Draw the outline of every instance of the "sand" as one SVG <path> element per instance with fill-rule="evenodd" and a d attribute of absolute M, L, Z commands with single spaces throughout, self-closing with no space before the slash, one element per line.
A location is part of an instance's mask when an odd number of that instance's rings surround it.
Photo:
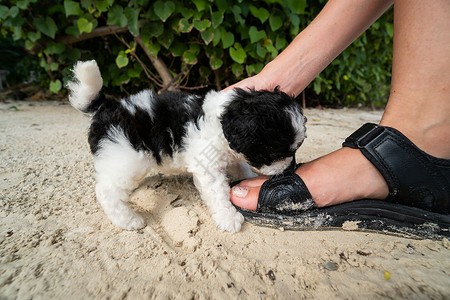
<path fill-rule="evenodd" d="M 439 299 L 450 298 L 450 242 L 446 239 L 439 241 L 411 239 L 380 234 L 350 231 L 314 231 L 298 232 L 260 227 L 245 223 L 240 233 L 232 234 L 218 230 L 201 200 L 189 176 L 153 177 L 146 179 L 131 197 L 136 209 L 144 214 L 148 225 L 140 231 L 124 231 L 111 224 L 95 199 L 93 165 L 86 138 L 88 119 L 65 103 L 57 102 L 2 102 L 0 108 L 0 299 L 264 299 L 351 299 L 378 298 Z M 307 109 L 304 114 L 308 117 L 308 138 L 297 154 L 298 161 L 307 161 L 339 148 L 343 139 L 365 122 L 378 122 L 382 113 L 350 109 L 332 110 Z"/>

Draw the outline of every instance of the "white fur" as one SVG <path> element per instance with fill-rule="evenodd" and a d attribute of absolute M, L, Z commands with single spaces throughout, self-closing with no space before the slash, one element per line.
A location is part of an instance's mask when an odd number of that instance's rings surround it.
<path fill-rule="evenodd" d="M 95 60 L 84 62 L 77 62 L 73 69 L 74 77 L 77 80 L 69 82 L 67 86 L 70 91 L 69 100 L 73 107 L 81 111 L 84 111 L 91 101 L 92 101 L 102 88 L 103 82 L 98 66 Z"/>
<path fill-rule="evenodd" d="M 204 116 L 199 119 L 196 124 L 189 122 L 185 125 L 186 133 L 182 140 L 183 147 L 179 149 L 174 147 L 173 156 L 162 156 L 162 162 L 158 164 L 152 154 L 146 151 L 139 151 L 134 148 L 121 128 L 112 126 L 107 135 L 99 142 L 98 149 L 94 157 L 94 164 L 96 172 L 96 195 L 105 212 L 113 223 L 122 228 L 130 230 L 138 229 L 145 226 L 144 218 L 132 210 L 128 203 L 130 194 L 146 176 L 160 173 L 169 174 L 193 173 L 194 182 L 203 199 L 209 208 L 218 227 L 229 232 L 236 232 L 240 230 L 244 219 L 231 203 L 229 197 L 230 193 L 229 180 L 226 174 L 231 173 L 237 179 L 247 178 L 255 176 L 246 162 L 244 155 L 237 153 L 230 148 L 224 135 L 220 121 L 220 117 L 232 98 L 234 90 L 224 92 L 210 92 L 204 97 L 203 108 Z M 74 69 L 75 81 L 68 84 L 71 93 L 69 97 L 71 104 L 80 111 L 85 111 L 102 87 L 102 80 L 97 64 L 93 61 L 77 63 Z M 151 91 L 143 91 L 121 102 L 123 107 L 134 115 L 137 107 L 147 112 L 153 120 L 154 116 Z M 263 166 L 260 171 L 266 174 L 277 174 L 284 170 L 290 163 L 293 158 L 287 158 L 268 166 Z M 294 128 L 304 131 L 304 119 L 299 111 L 292 111 Z M 305 136 L 298 136 L 295 145 L 302 141 Z"/>
<path fill-rule="evenodd" d="M 291 145 L 291 149 L 294 150 L 298 149 L 300 143 L 301 143 L 305 140 L 306 136 L 306 128 L 305 126 L 306 120 L 302 113 L 296 109 L 292 109 L 287 109 L 287 111 L 291 116 L 291 120 L 293 128 L 295 129 L 296 135 L 294 143 Z"/>
<path fill-rule="evenodd" d="M 243 216 L 233 207 L 229 199 L 230 189 L 226 174 L 229 167 L 241 163 L 231 153 L 228 143 L 223 134 L 219 118 L 223 111 L 225 105 L 230 101 L 232 92 L 218 92 L 212 91 L 207 94 L 203 105 L 203 109 L 205 114 L 204 118 L 200 120 L 197 127 L 192 123 L 188 123 L 185 144 L 186 153 L 185 158 L 188 171 L 194 175 L 194 182 L 202 197 L 212 212 L 214 220 L 219 228 L 226 231 L 235 232 L 239 231 L 244 220 Z M 214 152 L 214 161 L 201 162 L 204 157 L 204 152 L 210 149 Z M 247 174 L 237 174 L 243 177 L 249 173 L 247 169 L 243 168 L 239 170 L 247 173 Z"/>
<path fill-rule="evenodd" d="M 275 175 L 280 173 L 284 171 L 291 163 L 293 159 L 292 157 L 289 157 L 282 160 L 274 162 L 270 166 L 264 165 L 256 171 L 259 173 L 267 175 Z"/>
<path fill-rule="evenodd" d="M 154 116 L 154 113 L 152 109 L 152 105 L 151 103 L 153 99 L 153 93 L 149 90 L 144 90 L 135 95 L 131 95 L 129 101 L 124 101 L 126 100 L 121 101 L 122 105 L 130 111 L 130 113 L 134 115 L 136 112 L 136 107 L 140 108 L 148 113 L 153 120 Z"/>
<path fill-rule="evenodd" d="M 133 211 L 127 203 L 131 193 L 146 176 L 159 173 L 168 174 L 175 174 L 192 173 L 196 187 L 212 213 L 216 223 L 219 228 L 233 233 L 239 231 L 244 220 L 243 216 L 233 207 L 229 199 L 230 189 L 227 176 L 227 167 L 233 167 L 233 174 L 237 179 L 255 176 L 242 161 L 236 159 L 238 155 L 231 155 L 227 142 L 223 134 L 218 117 L 223 112 L 223 107 L 230 98 L 224 93 L 211 92 L 205 98 L 203 107 L 205 114 L 196 127 L 194 123 L 187 123 L 187 132 L 184 142 L 185 151 L 179 152 L 174 152 L 172 157 L 163 157 L 162 164 L 158 165 L 152 155 L 134 149 L 120 128 L 113 128 L 108 135 L 109 139 L 101 140 L 99 152 L 94 156 L 94 162 L 96 173 L 96 195 L 106 214 L 115 225 L 128 230 L 134 230 L 146 226 L 142 216 Z M 209 146 L 216 152 L 214 161 L 205 160 L 202 164 L 203 153 Z M 141 102 L 136 97 L 144 94 L 137 94 L 133 99 L 139 103 Z M 132 106 L 128 105 L 127 110 Z"/>

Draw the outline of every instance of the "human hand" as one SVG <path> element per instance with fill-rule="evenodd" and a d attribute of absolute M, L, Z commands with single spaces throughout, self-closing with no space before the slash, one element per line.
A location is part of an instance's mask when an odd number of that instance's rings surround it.
<path fill-rule="evenodd" d="M 261 73 L 253 76 L 245 79 L 225 88 L 224 91 L 225 91 L 236 88 L 246 89 L 263 90 L 273 90 L 277 85 L 273 83 L 268 82 L 264 77 L 260 75 Z"/>

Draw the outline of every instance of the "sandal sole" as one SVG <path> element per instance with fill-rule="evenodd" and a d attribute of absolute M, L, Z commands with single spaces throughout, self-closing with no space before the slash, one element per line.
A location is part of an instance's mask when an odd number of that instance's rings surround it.
<path fill-rule="evenodd" d="M 333 206 L 316 209 L 297 214 L 283 215 L 251 211 L 236 207 L 243 215 L 246 220 L 256 225 L 291 230 L 337 230 L 374 232 L 417 239 L 428 239 L 439 240 L 450 237 L 450 216 L 438 214 L 417 208 L 376 200 L 358 200 Z"/>

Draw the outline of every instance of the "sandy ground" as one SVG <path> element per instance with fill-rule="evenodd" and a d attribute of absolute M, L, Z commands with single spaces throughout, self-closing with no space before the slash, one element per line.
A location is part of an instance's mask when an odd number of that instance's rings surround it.
<path fill-rule="evenodd" d="M 189 176 L 147 178 L 132 197 L 137 209 L 145 214 L 148 226 L 138 231 L 125 231 L 112 226 L 95 199 L 93 166 L 86 139 L 88 119 L 66 104 L 51 102 L 40 103 L 10 102 L 0 104 L 0 299 L 259 299 L 357 299 L 378 298 L 439 299 L 450 298 L 450 242 L 446 239 L 441 241 L 417 240 L 372 233 L 345 231 L 295 232 L 259 227 L 246 223 L 238 234 L 229 234 L 216 229 Z M 297 154 L 298 161 L 307 161 L 338 148 L 345 137 L 366 121 L 377 122 L 382 113 L 353 110 L 308 110 L 304 113 L 308 118 L 308 139 Z"/>

